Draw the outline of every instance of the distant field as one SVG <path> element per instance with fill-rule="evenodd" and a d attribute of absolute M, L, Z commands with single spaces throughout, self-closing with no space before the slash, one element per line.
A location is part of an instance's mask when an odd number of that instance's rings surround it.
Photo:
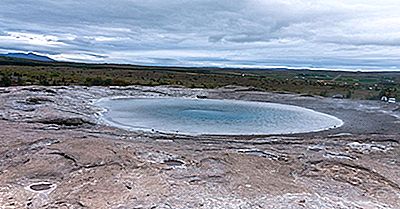
<path fill-rule="evenodd" d="M 0 58 L 0 86 L 33 85 L 55 86 L 66 85 L 107 86 L 146 85 L 150 86 L 165 85 L 180 85 L 191 88 L 215 88 L 230 85 L 236 85 L 253 87 L 259 90 L 298 93 L 309 95 L 317 95 L 330 97 L 335 95 L 340 97 L 358 99 L 378 99 L 383 95 L 400 98 L 400 73 L 370 73 L 294 70 L 272 69 L 267 70 L 233 69 L 201 68 L 150 67 L 129 65 L 86 64 L 70 63 L 50 63 L 11 58 Z"/>

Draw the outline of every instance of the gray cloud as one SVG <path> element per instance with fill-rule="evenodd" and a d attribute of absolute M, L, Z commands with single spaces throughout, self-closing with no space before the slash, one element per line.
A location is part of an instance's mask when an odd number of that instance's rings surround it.
<path fill-rule="evenodd" d="M 400 20 L 400 3 L 396 0 L 348 0 L 344 1 L 328 0 L 324 1 L 314 0 L 175 0 L 168 1 L 162 0 L 84 0 L 79 1 L 67 0 L 54 1 L 50 0 L 1 0 L 0 9 L 0 50 L 25 51 L 33 51 L 49 55 L 53 58 L 72 61 L 133 63 L 148 64 L 229 66 L 234 65 L 277 65 L 331 67 L 383 67 L 400 67 L 400 47 L 400 28 L 397 24 Z"/>

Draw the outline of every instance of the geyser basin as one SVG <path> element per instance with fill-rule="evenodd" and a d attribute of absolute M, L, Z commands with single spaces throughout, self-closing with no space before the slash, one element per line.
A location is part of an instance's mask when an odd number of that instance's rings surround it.
<path fill-rule="evenodd" d="M 103 99 L 96 104 L 108 110 L 103 115 L 104 120 L 113 125 L 133 130 L 152 131 L 157 131 L 165 133 L 174 133 L 194 135 L 260 135 L 283 134 L 312 132 L 324 130 L 341 126 L 343 122 L 335 117 L 308 109 L 294 106 L 271 103 L 241 101 L 233 100 L 190 99 L 185 98 L 133 98 L 128 99 Z"/>

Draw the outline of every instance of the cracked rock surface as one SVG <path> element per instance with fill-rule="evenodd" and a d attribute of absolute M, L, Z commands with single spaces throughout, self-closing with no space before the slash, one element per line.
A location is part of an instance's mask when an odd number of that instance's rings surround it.
<path fill-rule="evenodd" d="M 257 92 L 241 87 L 231 87 L 211 90 L 191 89 L 176 87 L 47 87 L 34 86 L 2 88 L 0 92 L 0 208 L 113 208 L 117 209 L 146 208 L 152 209 L 161 208 L 307 208 L 400 208 L 400 137 L 399 106 L 372 101 L 354 101 L 261 92 Z M 107 97 L 168 97 L 182 97 L 215 98 L 275 102 L 301 106 L 336 116 L 346 122 L 342 127 L 322 132 L 281 136 L 189 136 L 139 132 L 133 132 L 108 126 L 99 118 L 100 108 L 94 105 L 96 100 Z"/>

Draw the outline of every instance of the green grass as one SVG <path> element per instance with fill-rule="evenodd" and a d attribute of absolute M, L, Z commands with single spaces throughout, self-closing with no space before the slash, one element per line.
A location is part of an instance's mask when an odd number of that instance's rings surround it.
<path fill-rule="evenodd" d="M 53 63 L 47 63 L 11 58 L 0 58 L 0 86 L 33 85 L 47 85 L 51 86 L 70 85 L 101 86 L 111 86 L 142 85 L 152 86 L 163 85 L 179 85 L 191 88 L 216 88 L 231 85 L 236 85 L 252 87 L 265 91 L 281 91 L 313 95 L 330 96 L 341 94 L 347 97 L 358 99 L 377 99 L 384 95 L 395 97 L 400 97 L 400 73 L 370 73 L 293 70 L 262 70 L 202 68 L 153 67 L 129 65 L 68 63 L 57 62 Z"/>

